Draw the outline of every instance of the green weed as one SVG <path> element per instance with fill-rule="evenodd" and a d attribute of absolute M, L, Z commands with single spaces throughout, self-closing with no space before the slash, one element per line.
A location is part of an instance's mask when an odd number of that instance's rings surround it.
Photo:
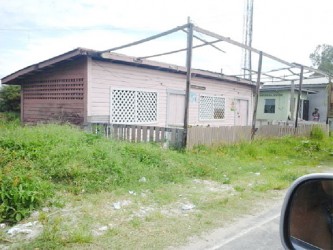
<path fill-rule="evenodd" d="M 310 133 L 310 138 L 313 139 L 318 140 L 322 140 L 326 137 L 325 133 L 322 129 L 321 127 L 317 126 L 313 126 L 313 127 Z"/>
<path fill-rule="evenodd" d="M 201 179 L 214 181 L 226 185 L 233 185 L 238 193 L 245 194 L 248 190 L 262 192 L 286 188 L 294 179 L 306 172 L 306 168 L 315 166 L 331 157 L 329 153 L 333 151 L 332 138 L 318 140 L 320 132 L 314 132 L 311 138 L 298 138 L 288 137 L 266 140 L 258 140 L 251 143 L 244 143 L 228 146 L 222 145 L 214 147 L 199 146 L 189 151 L 164 150 L 159 145 L 138 143 L 129 143 L 109 140 L 98 135 L 88 134 L 75 127 L 67 125 L 42 125 L 21 127 L 7 121 L 8 125 L 0 128 L 0 180 L 2 204 L 1 208 L 1 220 L 15 222 L 25 217 L 33 210 L 45 203 L 54 204 L 63 204 L 60 199 L 55 203 L 53 193 L 70 192 L 78 197 L 85 193 L 110 192 L 122 190 L 153 190 L 155 201 L 164 204 L 175 201 L 175 195 L 164 189 L 168 184 L 182 184 L 191 179 Z"/>

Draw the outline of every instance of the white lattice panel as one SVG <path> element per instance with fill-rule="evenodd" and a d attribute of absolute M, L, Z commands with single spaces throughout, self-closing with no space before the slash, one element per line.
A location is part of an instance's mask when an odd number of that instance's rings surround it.
<path fill-rule="evenodd" d="M 203 120 L 208 120 L 213 119 L 213 105 L 214 101 L 213 97 L 207 96 L 200 96 L 200 119 Z"/>
<path fill-rule="evenodd" d="M 206 120 L 223 119 L 225 114 L 225 99 L 221 97 L 211 96 L 200 96 L 199 112 L 199 116 L 200 120 Z"/>
<path fill-rule="evenodd" d="M 225 114 L 225 99 L 220 97 L 214 97 L 214 119 L 223 119 Z"/>
<path fill-rule="evenodd" d="M 135 98 L 136 94 L 135 91 L 125 90 L 113 90 L 112 93 L 112 111 L 111 115 L 113 124 L 114 123 L 131 123 L 135 122 Z"/>
<path fill-rule="evenodd" d="M 112 104 L 111 123 L 146 123 L 153 122 L 157 121 L 157 92 L 140 91 L 130 90 L 120 90 L 114 89 L 112 92 Z"/>
<path fill-rule="evenodd" d="M 138 91 L 137 94 L 137 122 L 142 123 L 148 122 L 157 121 L 157 93 L 155 92 L 148 92 Z"/>

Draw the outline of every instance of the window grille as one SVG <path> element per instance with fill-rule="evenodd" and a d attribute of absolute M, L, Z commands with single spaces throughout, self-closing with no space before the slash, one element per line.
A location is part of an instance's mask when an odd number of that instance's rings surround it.
<path fill-rule="evenodd" d="M 23 89 L 23 96 L 25 100 L 29 99 L 34 100 L 83 100 L 84 96 L 84 78 L 74 78 L 72 79 L 56 79 L 42 80 L 31 82 L 26 83 L 22 85 Z"/>
<path fill-rule="evenodd" d="M 157 92 L 141 91 L 131 90 L 113 89 L 112 92 L 111 115 L 111 123 L 149 123 L 157 121 Z"/>
<path fill-rule="evenodd" d="M 199 111 L 199 119 L 202 120 L 217 120 L 224 119 L 225 115 L 225 98 L 216 96 L 200 96 Z"/>

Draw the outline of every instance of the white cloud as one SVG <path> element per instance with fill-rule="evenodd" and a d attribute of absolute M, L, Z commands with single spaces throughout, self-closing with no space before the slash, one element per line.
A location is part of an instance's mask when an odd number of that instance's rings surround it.
<path fill-rule="evenodd" d="M 239 41 L 242 40 L 244 7 L 245 0 L 212 0 L 202 1 L 196 0 L 188 1 L 170 0 L 166 1 L 158 0 L 71 0 L 31 0 L 27 1 L 21 0 L 10 1 L 0 0 L 0 17 L 2 21 L 0 25 L 0 78 L 31 64 L 41 61 L 65 52 L 77 47 L 85 47 L 98 50 L 103 50 L 146 37 L 186 23 L 186 18 L 190 15 L 193 22 L 199 26 Z M 318 44 L 325 43 L 333 44 L 333 37 L 330 33 L 333 4 L 331 0 L 302 1 L 298 0 L 291 1 L 287 0 L 255 0 L 254 5 L 254 23 L 253 46 L 286 60 L 310 64 L 308 57 Z M 217 70 L 232 71 L 240 67 L 241 51 L 233 52 L 229 45 L 222 43 L 220 47 L 228 51 L 225 55 L 208 48 L 194 51 L 194 66 Z M 172 38 L 166 38 L 156 42 L 121 51 L 130 55 L 147 55 L 186 47 L 186 41 L 177 35 Z M 176 56 L 165 57 L 168 62 L 184 64 L 185 60 L 182 55 Z"/>

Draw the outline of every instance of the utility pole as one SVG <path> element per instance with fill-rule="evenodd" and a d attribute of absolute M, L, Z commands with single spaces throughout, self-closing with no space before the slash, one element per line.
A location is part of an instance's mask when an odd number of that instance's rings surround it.
<path fill-rule="evenodd" d="M 261 75 L 262 67 L 263 53 L 260 51 L 259 55 L 258 68 L 257 78 L 256 87 L 254 104 L 254 108 L 252 122 L 251 136 L 251 140 L 253 140 L 256 132 L 256 123 L 257 111 L 259 95 L 260 87 Z"/>
<path fill-rule="evenodd" d="M 187 46 L 186 67 L 187 71 L 186 80 L 185 103 L 184 118 L 184 123 L 183 128 L 184 128 L 182 141 L 183 147 L 186 147 L 187 143 L 188 127 L 189 120 L 188 122 L 189 114 L 189 99 L 191 80 L 192 60 L 193 40 L 193 25 L 191 22 L 189 17 L 188 16 L 187 37 Z"/>

